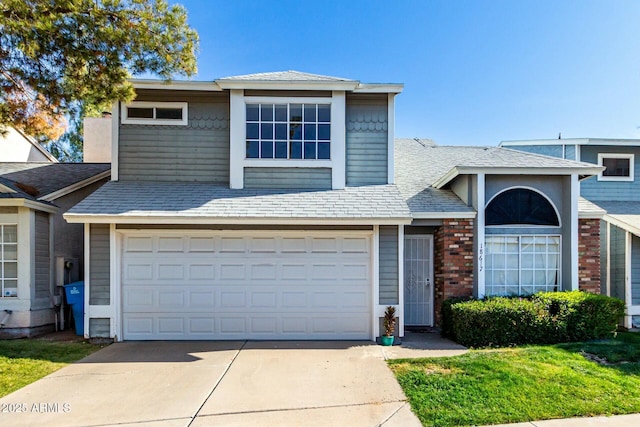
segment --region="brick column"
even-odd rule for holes
[[[601,275],[600,264],[600,219],[579,219],[578,264],[579,289],[594,293],[600,293],[600,289],[601,283],[600,279]]]
[[[473,296],[474,279],[473,275],[474,265],[474,228],[473,219],[445,219],[434,235],[434,265],[435,287],[435,314],[436,324],[439,325],[441,320],[441,305],[443,301],[451,297],[460,297]]]

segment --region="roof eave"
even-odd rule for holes
[[[158,89],[175,90],[198,91],[206,91],[219,92],[223,90],[215,82],[209,81],[166,81],[150,79],[131,79],[129,80],[135,89]]]
[[[69,194],[79,189],[83,188],[100,180],[109,177],[111,174],[111,170],[109,169],[86,179],[43,196],[38,199],[39,200],[51,202],[51,201]]]
[[[634,226],[623,221],[616,217],[616,215],[607,214],[604,215],[603,219],[608,222],[616,226],[628,231],[637,236],[640,236],[640,228]]]
[[[84,214],[64,213],[63,218],[70,223],[128,224],[167,224],[171,225],[184,224],[204,224],[227,225],[249,224],[258,225],[280,225],[284,224],[301,225],[410,225],[412,220],[410,216],[402,217],[343,218],[281,217],[220,217],[161,215],[118,215]]]
[[[402,92],[404,88],[404,84],[386,83],[379,83],[381,84],[373,83],[360,83],[352,92],[359,93],[391,93],[398,94]]]
[[[356,81],[299,81],[273,80],[269,81],[259,80],[216,80],[217,85],[222,89],[243,89],[266,90],[324,90],[347,91],[354,91],[360,83]]]
[[[56,213],[59,209],[55,206],[38,202],[23,198],[10,198],[6,199],[0,199],[0,206],[22,207],[26,207],[32,209],[46,212],[51,213]]]
[[[466,174],[477,174],[481,173],[495,175],[571,175],[575,174],[579,175],[581,180],[597,175],[605,168],[595,165],[591,167],[587,166],[581,167],[473,167],[457,166],[453,168],[439,179],[431,185],[439,190],[459,175]]]
[[[445,212],[413,212],[412,215],[414,219],[471,219],[476,218],[477,214],[476,212],[470,212],[468,211],[464,212],[450,211]]]

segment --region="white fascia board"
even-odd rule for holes
[[[458,166],[453,168],[434,183],[433,187],[439,189],[443,187],[459,175],[466,174],[476,174],[483,173],[489,175],[566,175],[579,174],[581,180],[589,177],[598,175],[603,167],[594,165],[593,167],[576,167],[572,168],[550,167],[543,167],[539,168],[531,167],[482,167],[484,168]]]
[[[352,91],[355,93],[390,93],[397,94],[402,92],[404,88],[404,84],[388,83],[361,83]]]
[[[135,89],[157,89],[176,90],[199,91],[208,91],[219,92],[223,90],[214,82],[210,81],[166,81],[150,79],[131,79],[130,81]]]
[[[571,138],[567,139],[552,139],[530,140],[509,140],[501,141],[498,146],[501,147],[505,145],[508,146],[519,146],[542,145],[547,145],[551,146],[558,145],[565,145],[586,144],[588,140],[587,138],[576,138],[572,139]]]
[[[605,214],[603,218],[604,221],[616,226],[635,235],[640,237],[640,228],[629,224],[615,217],[608,214]]]
[[[40,203],[36,201],[33,201],[22,198],[10,198],[8,199],[0,199],[0,206],[25,207],[32,209],[50,213],[57,213],[60,208],[46,204]]]
[[[157,216],[131,215],[126,216],[102,215],[88,215],[67,213],[62,216],[69,223],[119,224],[153,224],[174,225],[181,224],[236,225],[244,224],[259,225],[411,225],[412,218],[407,217],[391,218],[277,218],[255,217],[211,217]]]
[[[472,219],[477,216],[477,212],[413,212],[411,216],[415,219]]]
[[[600,213],[596,212],[580,212],[579,210],[578,217],[580,219],[603,219],[605,215],[605,213],[604,212]]]
[[[359,84],[357,81],[264,81],[242,80],[218,80],[214,82],[222,89],[243,89],[266,90],[317,90],[340,91],[354,91]]]
[[[100,180],[109,177],[112,171],[108,170],[101,173],[74,184],[51,193],[39,198],[39,200],[48,201],[52,201],[56,199],[64,196],[75,191]]]
[[[524,140],[504,141],[500,142],[499,146],[520,146],[543,145],[553,146],[554,145],[591,145],[614,146],[640,146],[640,139],[615,139],[593,138],[568,138],[566,139],[554,139],[532,140]]]
[[[0,193],[16,193],[18,192],[14,190],[9,187],[2,184],[0,184]]]

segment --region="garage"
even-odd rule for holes
[[[372,233],[368,231],[186,231],[167,231],[129,230],[120,235],[123,340],[132,340],[343,339],[371,339],[372,309],[372,268],[371,259]]]

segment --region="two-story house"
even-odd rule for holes
[[[448,296],[522,293],[579,288],[579,180],[598,174],[602,168],[583,163],[500,148],[441,147],[424,140],[394,140],[395,98],[404,88],[399,84],[366,84],[353,80],[290,71],[230,77],[208,82],[135,81],[136,101],[115,106],[112,113],[112,180],[65,215],[66,221],[85,224],[87,267],[85,271],[86,300],[85,329],[88,336],[112,337],[118,340],[165,339],[373,339],[380,334],[380,320],[387,305],[398,306],[400,336],[407,326],[432,326],[438,319],[440,302]]]
[[[602,210],[602,220],[599,233],[593,233],[592,239],[598,238],[602,241],[599,256],[601,271],[601,293],[623,299],[626,304],[626,313],[624,323],[626,327],[640,327],[640,140],[626,139],[577,138],[565,139],[514,141],[503,141],[500,146],[546,155],[596,164],[605,168],[595,178],[581,183],[580,188],[582,203],[593,203]],[[598,254],[593,253],[593,259],[598,258]]]

